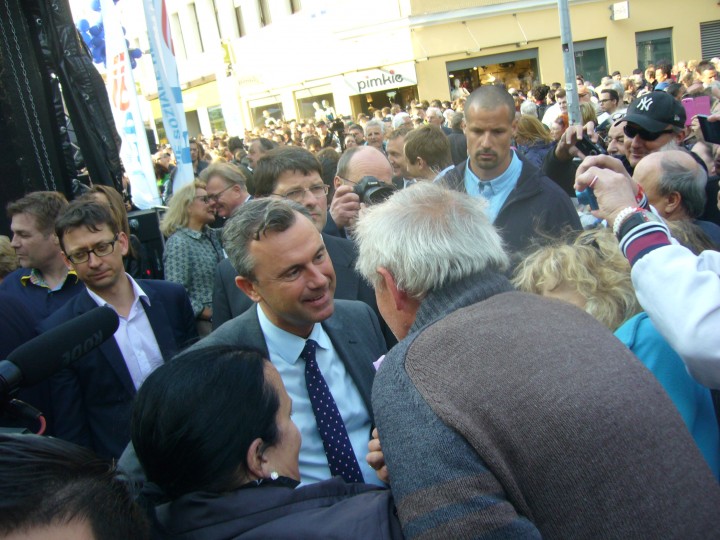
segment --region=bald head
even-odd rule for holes
[[[706,193],[707,173],[689,152],[676,149],[669,149],[650,154],[641,160],[635,169],[633,177],[643,188],[646,192],[650,203],[667,219],[690,219],[699,217],[703,212],[706,200]]]
[[[384,183],[392,183],[392,167],[386,156],[376,148],[369,146],[358,146],[346,151],[341,157],[338,163],[337,172],[337,176],[342,180],[348,180],[355,183],[359,182],[364,176],[373,176]]]
[[[495,110],[503,106],[507,107],[509,119],[512,123],[515,117],[515,104],[513,98],[507,91],[504,86],[496,85],[482,86],[473,91],[468,97],[465,103],[464,110],[467,111],[472,108],[481,109]]]

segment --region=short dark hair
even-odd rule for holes
[[[278,147],[278,143],[264,137],[261,137],[254,140],[253,142],[259,142],[260,146],[261,146],[262,150],[266,151],[266,152]]]
[[[237,136],[233,136],[228,139],[227,144],[229,151],[234,154],[237,150],[244,149],[243,143],[241,138]]]
[[[669,77],[671,76],[672,68],[672,64],[666,61],[661,61],[656,65],[656,70],[658,70],[662,71],[665,76]]]
[[[404,151],[405,155],[409,162],[414,163],[418,157],[422,158],[432,170],[438,173],[452,163],[450,144],[448,138],[439,126],[431,125],[424,125],[413,130],[405,137]]]
[[[516,112],[514,99],[503,85],[485,85],[474,90],[467,98],[464,108],[465,114],[472,107],[477,107],[485,109],[496,109],[506,105],[511,122],[515,119],[515,110]]]
[[[610,99],[619,102],[619,95],[617,91],[613,89],[605,88],[604,88],[600,90],[600,93],[607,93],[610,97]]]
[[[307,175],[315,172],[322,176],[322,168],[317,158],[306,149],[294,146],[275,148],[263,155],[257,162],[257,166],[253,173],[256,197],[265,197],[270,195],[275,191],[277,180],[284,172],[295,171]]]
[[[534,99],[543,101],[546,99],[547,95],[550,90],[550,87],[546,85],[541,83],[536,83],[532,88],[532,94]]]
[[[55,231],[60,243],[61,248],[64,250],[64,241],[63,236],[68,231],[83,226],[94,232],[98,232],[103,225],[107,225],[114,234],[120,233],[120,227],[107,206],[95,201],[81,199],[70,203],[66,209],[58,218],[55,225]]]
[[[621,72],[616,70],[611,73],[611,77],[615,77],[617,75],[621,75]]]
[[[634,75],[643,75],[644,73],[643,69],[637,68],[632,71],[633,76]]]
[[[32,435],[0,435],[0,537],[17,531],[71,523],[77,521],[86,521],[98,540],[121,540],[129,538],[149,539],[149,525],[143,512],[132,500],[127,488],[109,462],[98,458],[89,450],[63,440]]]
[[[254,272],[255,261],[250,252],[250,243],[257,240],[271,232],[284,232],[295,224],[299,213],[306,218],[311,219],[309,212],[303,205],[292,201],[270,197],[264,197],[251,200],[243,204],[239,208],[227,222],[223,228],[223,244],[232,265],[240,276],[252,280],[256,280]]]
[[[54,225],[57,218],[67,206],[68,202],[63,194],[53,191],[37,191],[29,194],[22,198],[8,204],[6,208],[6,212],[9,218],[19,214],[27,214],[31,215],[35,218],[38,230],[44,233],[46,236],[54,231]]]
[[[241,485],[247,469],[247,453],[252,442],[259,437],[267,447],[276,444],[278,439],[276,416],[279,406],[279,396],[265,376],[266,361],[259,352],[228,346],[211,346],[186,351],[158,368],[145,381],[138,392],[133,408],[131,429],[133,446],[148,479],[159,486],[171,500],[195,491],[218,493],[234,490]]]

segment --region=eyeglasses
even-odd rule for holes
[[[326,196],[330,187],[325,184],[318,184],[306,189],[307,188],[301,188],[292,190],[284,194],[274,193],[271,194],[300,203],[304,200],[306,192],[308,192],[316,198],[320,198]]]
[[[623,129],[624,132],[627,137],[633,138],[637,136],[646,141],[654,141],[661,137],[664,134],[668,134],[673,133],[672,129],[655,132],[651,132],[639,127],[630,124],[626,124]]]
[[[104,257],[109,255],[114,252],[114,246],[118,239],[118,234],[116,234],[112,241],[99,243],[92,249],[78,252],[71,254],[66,254],[68,260],[74,264],[81,264],[87,262],[91,253],[98,257]]]
[[[208,201],[217,202],[222,194],[228,190],[236,186],[233,184],[215,194],[209,195],[206,196],[208,200]]]
[[[194,199],[200,199],[203,203],[208,204],[212,199],[210,195],[206,195],[202,196],[195,196]]]

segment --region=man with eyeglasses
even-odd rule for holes
[[[250,198],[249,190],[246,177],[235,164],[218,162],[211,165],[204,171],[201,178],[205,179],[207,196],[212,208],[219,217],[228,218],[241,205]]]
[[[335,271],[336,278],[335,299],[359,300],[369,305],[380,319],[374,292],[355,270],[356,253],[352,242],[323,232],[327,219],[327,200],[328,186],[324,184],[321,175],[322,169],[317,159],[308,151],[299,147],[284,147],[270,151],[259,160],[254,176],[256,180],[256,198],[269,197],[293,201],[304,206],[317,230],[321,233],[324,244]],[[230,260],[226,258],[217,265],[213,293],[213,329],[217,328],[227,321],[243,313],[253,306],[252,300],[236,286],[237,273]],[[387,341],[391,344],[395,342],[388,327],[381,322],[382,329]]]
[[[55,223],[56,233],[67,264],[73,269],[86,288],[41,324],[40,329],[46,331],[99,306],[109,306],[117,312],[120,322],[115,336],[50,379],[50,389],[56,436],[89,448],[103,458],[118,458],[130,439],[131,404],[137,389],[151,372],[197,337],[194,315],[185,289],[180,285],[159,280],[135,280],[125,273],[122,258],[128,249],[128,237],[118,228],[107,207],[96,202],[74,201]]]

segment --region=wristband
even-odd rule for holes
[[[613,232],[618,239],[620,238],[619,234],[622,223],[624,221],[633,213],[642,211],[642,209],[638,207],[627,207],[619,212],[614,221],[613,226]]]

